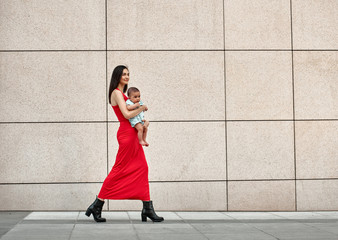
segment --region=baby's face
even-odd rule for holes
[[[140,100],[140,92],[132,92],[129,98],[133,103],[138,103]]]

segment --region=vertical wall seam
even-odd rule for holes
[[[108,103],[109,103],[108,99],[108,95],[107,76],[107,52],[108,54],[107,47],[107,0],[105,0],[105,56],[106,60],[105,67],[105,75],[106,93],[106,97],[105,101],[106,109],[106,141],[107,151],[106,155],[107,173],[108,176],[109,170],[109,156],[108,158],[109,153],[108,134]],[[109,212],[109,199],[107,202],[107,208]]]
[[[223,44],[224,62],[224,70],[223,68],[224,74],[224,101],[225,109],[224,107],[225,125],[225,156],[226,164],[225,168],[226,172],[226,211],[229,211],[228,200],[228,160],[227,153],[228,149],[227,144],[227,118],[226,109],[227,111],[226,102],[226,60],[225,41],[225,0],[223,0]]]
[[[295,109],[295,100],[294,81],[294,58],[293,39],[293,34],[292,15],[292,0],[290,0],[290,14],[291,34],[291,39],[290,37],[291,45],[291,53],[292,73],[292,86],[293,106],[293,133],[294,157],[294,175],[295,181],[295,211],[297,211],[297,186],[296,159],[296,132]]]

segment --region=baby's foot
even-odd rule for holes
[[[150,145],[146,142],[142,140],[143,141],[138,142],[143,146],[148,146]]]

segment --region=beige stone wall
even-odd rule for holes
[[[149,107],[146,117],[151,121],[149,136],[150,147],[145,149],[150,171],[151,196],[158,210],[282,211],[338,210],[338,8],[338,0],[181,0],[177,1],[159,0],[144,1],[90,0],[0,0],[0,165],[0,210],[83,210],[93,201],[104,179],[114,163],[117,148],[116,133],[119,125],[106,98],[112,69],[119,64],[128,64],[131,75],[131,85],[140,88],[143,100]],[[141,201],[110,201],[104,207],[109,210],[141,209]]]

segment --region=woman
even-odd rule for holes
[[[137,199],[143,201],[143,208],[141,214],[142,221],[147,221],[147,217],[156,223],[165,220],[161,217],[157,216],[153,208],[152,201],[150,201],[148,177],[148,167],[142,147],[139,143],[137,132],[129,123],[128,119],[136,116],[142,111],[148,111],[146,104],[132,111],[127,110],[126,101],[128,98],[123,94],[127,90],[129,78],[129,69],[125,66],[119,65],[113,71],[109,89],[109,101],[120,123],[119,129],[117,133],[117,138],[119,147],[115,163],[111,171],[103,183],[101,190],[95,201],[89,207],[85,213],[88,217],[92,214],[96,222],[104,222],[107,220],[101,217],[101,213],[104,202],[104,199]]]

